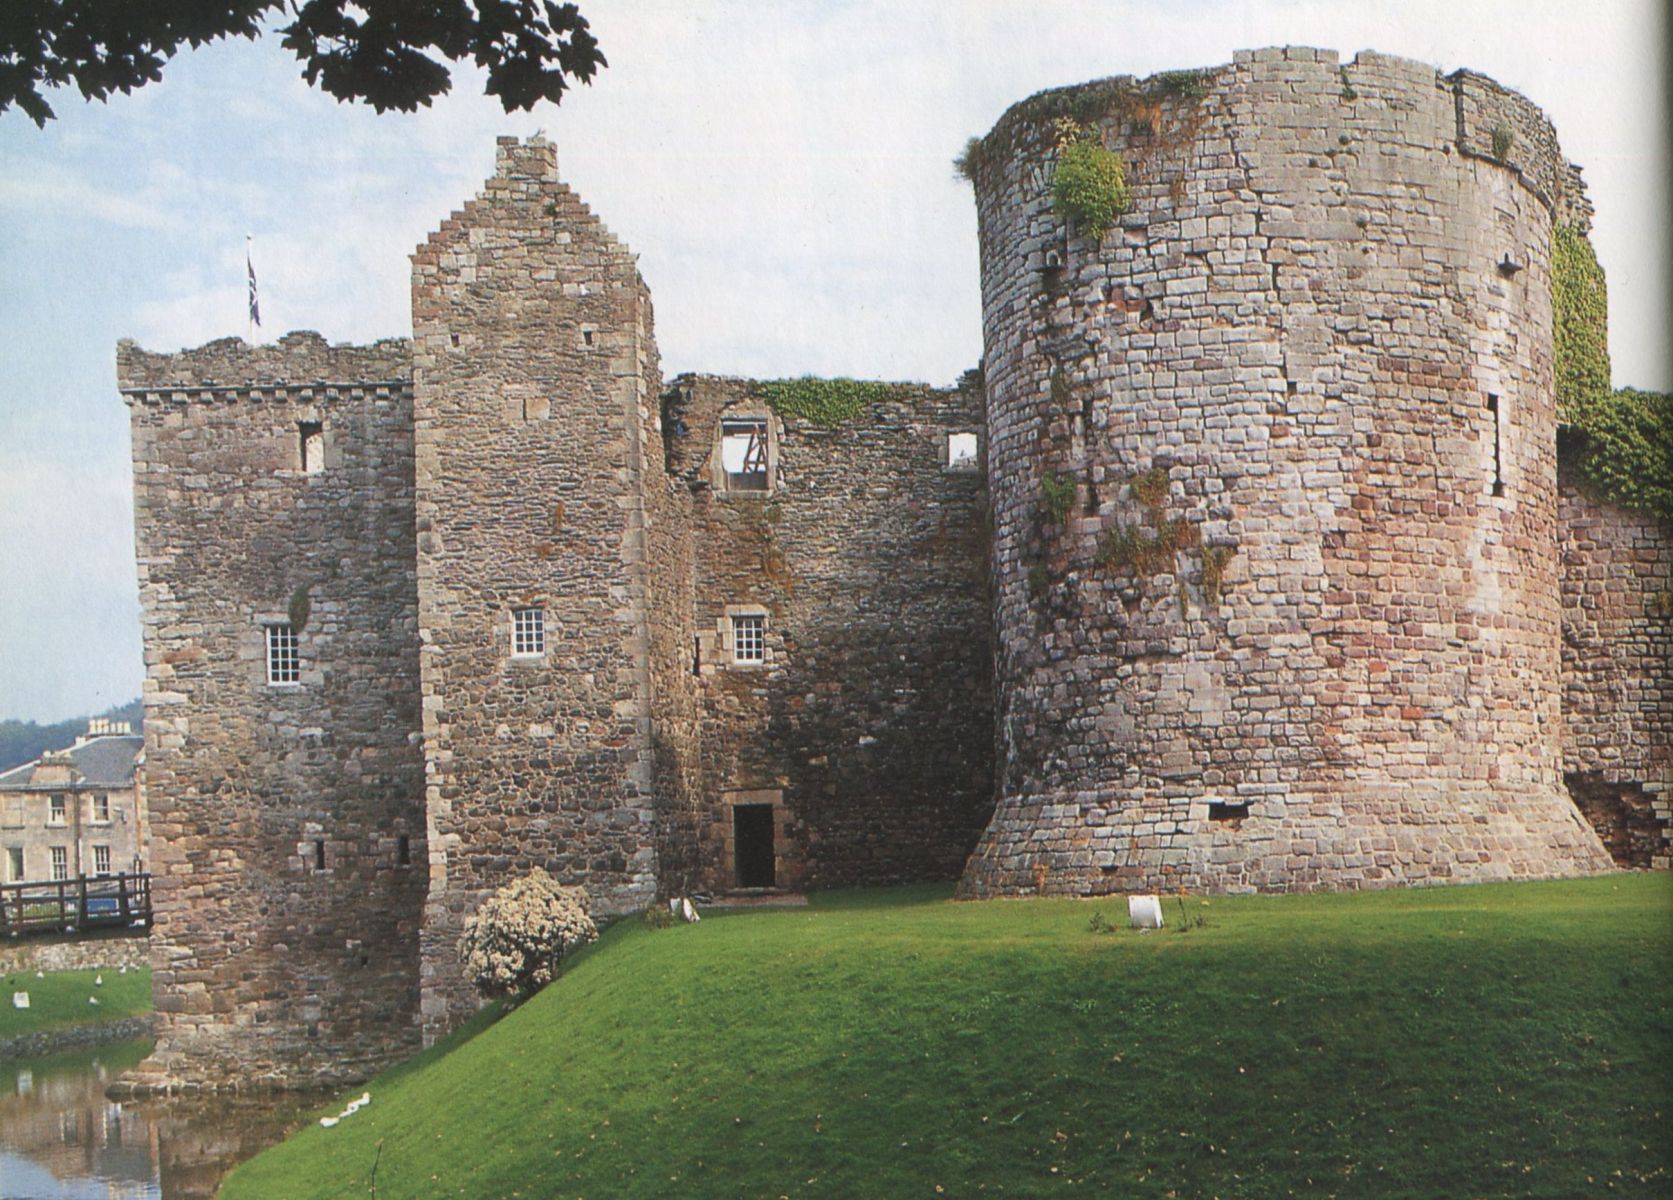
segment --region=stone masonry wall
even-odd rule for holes
[[[429,1035],[473,1011],[475,999],[461,976],[456,945],[464,921],[486,894],[535,866],[588,889],[598,914],[626,912],[651,900],[657,888],[648,606],[650,587],[643,486],[645,429],[655,418],[657,365],[648,295],[631,255],[557,177],[556,154],[548,142],[501,138],[495,176],[416,251],[413,262],[418,573],[430,853],[430,889],[423,939],[424,1024]],[[544,610],[544,652],[520,658],[512,653],[512,612],[520,607]]]
[[[1277,49],[1242,53],[1193,87],[1118,79],[1024,102],[1003,117],[977,157],[995,555],[1001,802],[964,882],[966,893],[1346,887],[1553,875],[1602,868],[1609,860],[1562,790],[1549,248],[1555,190],[1572,180],[1546,122],[1521,98],[1390,56]],[[1097,244],[1051,209],[1056,115],[1079,110],[1127,161],[1133,209]],[[1482,126],[1510,113],[1520,167],[1481,154]],[[1075,489],[1061,523],[1043,500],[1055,480]]]
[[[131,411],[145,676],[145,746],[155,912],[151,943],[159,1043],[143,1074],[152,1087],[169,1087],[185,1076],[214,1085],[302,1084],[357,1078],[417,1046],[417,946],[425,883],[422,767],[419,736],[417,595],[414,574],[412,408],[408,343],[334,348],[312,333],[253,349],[232,338],[174,355],[151,354],[126,341],[118,348],[118,376]],[[268,685],[263,622],[291,620],[301,595],[310,609],[300,634],[301,683]],[[323,470],[302,471],[300,422],[323,426]]]
[[[947,390],[908,385],[838,427],[776,415],[740,380],[684,376],[671,387],[664,416],[669,471],[691,495],[695,588],[695,642],[686,646],[686,672],[696,671],[703,714],[697,882],[707,891],[736,887],[732,841],[732,803],[775,803],[776,884],[784,888],[849,886],[956,877],[991,811],[991,644],[984,475],[978,470],[945,470],[947,433],[981,429],[980,384]],[[722,417],[768,420],[774,461],[771,494],[727,491],[718,466]],[[741,608],[766,614],[766,663],[733,663],[729,614]]]
[[[1559,528],[1561,539],[1564,772],[1572,796],[1599,831],[1616,862],[1622,866],[1667,868],[1673,864],[1673,531],[1650,515],[1621,508],[1586,494],[1566,469],[1559,479]]]

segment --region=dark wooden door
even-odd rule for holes
[[[746,888],[775,887],[774,842],[774,812],[772,804],[755,805],[738,805],[734,807],[734,839],[737,886]]]

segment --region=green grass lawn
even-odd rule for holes
[[[1673,878],[1665,874],[1362,894],[1188,900],[1207,925],[1187,931],[1092,933],[1093,912],[1125,925],[1124,900],[952,903],[942,888],[823,895],[809,909],[724,916],[663,931],[622,922],[524,1007],[371,1084],[372,1104],[328,1131],[315,1124],[240,1167],[224,1187],[223,1198],[362,1197],[399,1197],[963,1197],[975,1195],[1549,1197],[1673,1192]]]
[[[70,1025],[119,1020],[151,1011],[151,982],[149,969],[131,969],[124,975],[113,968],[101,970],[48,971],[39,979],[33,970],[0,975],[0,1040]],[[13,1006],[13,994],[19,992],[29,992],[30,1008],[18,1009]],[[103,976],[103,986],[94,985],[95,976]],[[97,997],[99,1005],[91,1005],[88,998]]]

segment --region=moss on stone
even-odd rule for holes
[[[902,397],[909,390],[905,385],[841,378],[827,379],[805,376],[800,378],[757,381],[751,387],[751,393],[765,401],[780,417],[795,418],[830,427],[846,424],[862,414],[871,404]]]

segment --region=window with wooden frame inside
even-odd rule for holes
[[[721,454],[727,492],[766,492],[770,490],[768,422],[764,417],[721,421]]]
[[[539,657],[545,654],[544,609],[537,607],[526,607],[512,610],[512,652],[514,657]]]
[[[68,868],[67,847],[54,846],[50,848],[51,878],[54,882],[68,879]]]
[[[101,794],[92,795],[92,822],[96,824],[111,824],[111,810],[109,794]]]
[[[762,614],[735,614],[730,618],[731,624],[732,659],[735,664],[764,664],[766,659],[765,625],[766,617]]]
[[[53,826],[61,826],[66,824],[66,798],[62,795],[51,795],[49,800],[47,824]]]
[[[6,848],[7,864],[7,882],[21,882],[25,879],[24,850],[22,846],[10,846]]]
[[[316,421],[303,421],[298,423],[298,433],[301,468],[305,474],[317,474],[324,469],[324,442],[323,423]]]
[[[111,848],[107,845],[95,845],[93,849],[94,865],[94,873],[100,875],[107,875],[111,873]]]
[[[266,673],[267,683],[271,686],[294,685],[300,683],[300,665],[298,639],[294,628],[289,622],[268,624],[264,626]]]

